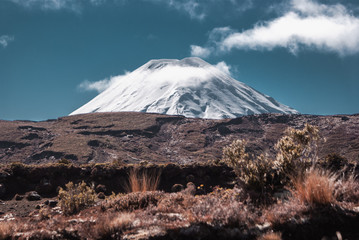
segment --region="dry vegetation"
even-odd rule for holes
[[[336,180],[338,176],[325,170],[321,170],[313,168],[306,172],[303,179],[297,179],[294,184],[294,188],[293,192],[299,199],[305,203],[312,205],[327,205],[334,204],[336,200],[334,195]]]
[[[281,239],[281,235],[280,233],[270,232],[268,233],[266,233],[262,235],[259,239],[260,240],[281,240],[282,238]]]
[[[64,189],[60,188],[58,198],[59,196],[59,205],[63,212],[68,215],[76,213],[85,208],[90,206],[94,204],[96,197],[95,191],[91,188],[87,186],[85,182],[82,182],[78,184],[73,184],[72,182],[68,182],[70,183],[66,184],[66,189]]]
[[[143,170],[141,173],[138,168],[132,168],[129,173],[128,179],[128,183],[125,186],[126,191],[129,192],[137,192],[154,191],[158,189],[158,187],[160,180],[161,173],[156,171]]]
[[[226,188],[215,186],[206,191],[206,186],[193,184],[187,175],[187,187],[177,192],[158,191],[163,175],[155,168],[132,168],[127,175],[126,193],[108,194],[104,200],[97,198],[95,191],[83,182],[78,184],[68,183],[65,188],[59,191],[59,206],[54,208],[44,206],[34,212],[28,218],[0,218],[0,239],[166,239],[252,239],[269,240],[292,239],[359,239],[357,227],[359,223],[359,184],[355,174],[355,167],[350,169],[343,159],[331,156],[327,159],[317,160],[315,154],[320,138],[318,129],[307,124],[302,130],[288,129],[285,136],[280,139],[276,145],[277,155],[275,159],[270,159],[265,155],[253,156],[246,152],[245,140],[237,140],[223,150],[223,162],[233,168],[238,180],[237,185],[233,188]]]
[[[12,235],[16,230],[16,224],[13,222],[2,221],[1,223],[0,221],[0,239],[7,239],[11,237]]]

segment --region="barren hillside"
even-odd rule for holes
[[[70,116],[57,119],[39,122],[21,121],[0,121],[0,159],[3,164],[17,161],[32,164],[55,162],[64,157],[76,163],[108,162],[117,161],[128,163],[137,163],[144,160],[157,163],[166,162],[188,163],[197,162],[203,162],[219,159],[222,153],[222,148],[237,138],[243,138],[249,140],[249,150],[255,153],[265,152],[272,154],[274,144],[288,127],[302,128],[305,123],[309,123],[319,127],[321,133],[326,140],[320,145],[319,156],[322,157],[330,153],[335,152],[351,160],[357,160],[359,156],[359,115],[324,116],[267,114],[247,116],[234,119],[214,120],[187,118],[180,116],[173,116],[154,114],[128,112],[124,113],[98,113]]]

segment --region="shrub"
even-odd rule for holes
[[[22,170],[26,170],[29,166],[24,164],[24,163],[16,161],[17,162],[13,162],[10,164],[10,168],[14,171]]]
[[[286,184],[293,178],[302,177],[305,170],[315,162],[317,143],[320,138],[318,129],[312,125],[306,124],[303,130],[297,130],[289,127],[286,131],[286,135],[279,140],[275,146],[277,153],[276,160],[274,161],[263,155],[257,156],[258,157],[250,156],[246,151],[246,140],[235,140],[228,146],[223,149],[223,154],[222,161],[229,166],[233,168],[240,182],[244,183],[244,186],[252,190],[263,193],[276,187],[281,187]]]
[[[259,236],[259,240],[280,240],[282,239],[281,234],[282,233],[273,232],[269,232],[264,234],[260,237]]]
[[[335,192],[335,186],[337,175],[333,174],[328,171],[312,168],[304,174],[304,180],[297,179],[294,184],[295,190],[294,195],[298,197],[302,202],[307,203],[314,206],[319,205],[329,205],[335,203],[336,201],[334,194]]]
[[[66,187],[66,191],[62,188],[60,188],[58,198],[59,196],[59,205],[64,213],[68,215],[76,213],[85,208],[94,204],[96,197],[96,195],[95,191],[91,188],[87,186],[85,182],[82,182],[78,184],[74,184],[70,182],[65,185]]]
[[[105,211],[106,209],[113,208],[117,211],[131,211],[139,209],[144,209],[148,207],[150,205],[157,205],[158,201],[162,198],[164,194],[163,192],[153,191],[150,191],[146,192],[135,192],[124,195],[119,195],[112,199],[106,200],[106,201],[102,203],[101,208]]]
[[[333,171],[336,171],[344,169],[351,164],[350,163],[346,158],[345,158],[338,154],[334,153],[329,153],[325,158],[320,160],[319,162],[320,166]]]
[[[158,187],[160,180],[161,173],[154,170],[155,171],[143,170],[141,174],[137,168],[132,168],[129,173],[128,183],[125,187],[126,191],[129,192],[138,192],[151,191],[155,191],[159,188]]]
[[[94,228],[96,236],[97,234],[98,239],[115,239],[119,238],[119,235],[126,229],[130,227],[135,217],[136,216],[132,213],[128,213],[124,212],[125,213],[117,214],[116,216],[112,216],[106,215],[99,220]]]
[[[73,163],[71,161],[65,158],[61,158],[58,162],[58,164],[62,164],[67,165]]]
[[[245,184],[247,188],[262,192],[266,191],[270,185],[269,183],[273,177],[272,173],[273,173],[272,169],[274,166],[272,162],[265,155],[261,155],[254,159],[246,152],[246,140],[236,140],[231,143],[228,147],[223,148],[223,156],[222,160],[230,167],[234,169],[235,173],[240,181]]]
[[[286,135],[284,136],[276,143],[275,148],[277,150],[277,154],[275,163],[278,174],[281,175],[281,180],[283,181],[287,180],[287,176],[296,177],[298,174],[301,175],[311,166],[316,162],[317,154],[317,146],[320,139],[319,132],[318,128],[308,124],[305,124],[305,127],[301,130],[290,128],[286,129]]]
[[[15,232],[16,224],[12,222],[5,221],[1,221],[3,222],[0,222],[0,239],[11,239],[12,234]]]

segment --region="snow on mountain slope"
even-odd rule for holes
[[[183,115],[187,117],[217,119],[238,117],[244,115],[266,113],[280,113],[295,114],[299,112],[289,107],[279,103],[272,98],[259,92],[243,83],[232,78],[213,66],[199,58],[191,57],[180,60],[168,59],[152,60],[127,75],[117,77],[112,85],[89,102],[73,112],[69,115],[96,112],[116,112],[129,111],[159,113],[173,115]]]

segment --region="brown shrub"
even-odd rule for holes
[[[56,163],[61,164],[68,165],[72,163],[71,161],[65,158],[62,158]]]
[[[287,177],[302,177],[306,170],[314,164],[317,160],[317,153],[318,143],[321,139],[318,128],[309,124],[305,124],[304,128],[300,130],[292,128],[288,128],[285,132],[285,136],[284,136],[276,143],[275,148],[277,151],[276,162],[275,160],[276,167],[282,182],[285,183],[291,179]]]
[[[205,195],[198,198],[196,202],[192,205],[188,207],[188,211],[186,213],[189,218],[189,222],[193,224],[203,223],[218,227],[223,226],[237,227],[246,225],[248,226],[252,224],[256,221],[256,210],[250,205],[243,204],[242,202],[236,201],[231,201],[228,199],[221,199],[217,196],[208,196]]]
[[[318,163],[324,168],[334,171],[342,170],[343,169],[350,165],[350,163],[347,159],[340,155],[335,153],[330,153],[324,158],[319,160]]]
[[[289,200],[273,205],[263,211],[262,222],[269,222],[273,225],[280,225],[286,222],[290,221],[290,219],[299,219],[303,214],[305,212],[308,210],[308,206],[304,204],[304,203],[295,197],[291,197]]]
[[[135,217],[136,216],[132,213],[128,213],[125,212],[118,214],[110,216],[111,215],[107,215],[99,219],[94,227],[94,231],[97,238],[102,239],[115,239],[119,238],[119,236],[124,230],[129,228]]]
[[[235,140],[228,146],[223,149],[223,154],[222,161],[234,170],[239,180],[246,188],[260,193],[258,196],[264,200],[267,200],[264,193],[272,192],[276,188],[280,188],[287,184],[294,177],[302,177],[305,170],[316,162],[317,143],[320,138],[318,128],[308,124],[301,130],[289,128],[285,131],[286,135],[279,140],[275,146],[277,153],[276,159],[272,160],[263,154],[256,157],[249,155],[246,151],[246,140]]]
[[[257,211],[251,203],[246,204],[240,200],[240,194],[242,193],[240,189],[234,188],[236,189],[217,189],[210,194],[197,196],[185,195],[183,200],[179,207],[182,207],[182,211],[191,224],[199,224],[204,223],[213,226],[219,227],[224,226],[237,227],[250,224],[255,222],[257,218]],[[162,203],[162,201],[159,205],[159,209]]]
[[[149,191],[147,192],[135,192],[124,195],[120,195],[112,199],[106,200],[102,204],[101,209],[105,210],[109,208],[113,208],[118,211],[132,211],[138,209],[142,209],[146,208],[150,205],[157,205],[158,201],[162,198],[164,194],[163,192],[153,191]]]
[[[281,234],[282,233],[272,232],[268,232],[270,233],[266,233],[258,238],[258,240],[280,240],[282,239]]]
[[[160,177],[161,173],[156,171],[143,170],[142,173],[136,168],[132,168],[129,173],[128,183],[125,187],[126,191],[129,192],[136,192],[153,191],[157,191],[160,180]]]
[[[315,169],[317,168],[311,168],[304,176],[303,180],[300,178],[295,181],[294,184],[295,189],[294,194],[296,196],[302,201],[311,205],[327,205],[335,203],[336,201],[334,194],[335,189],[335,185],[337,177],[336,175],[325,170]]]
[[[183,209],[185,209],[192,205],[197,200],[194,196],[180,192],[178,193],[173,193],[165,194],[159,201],[157,207],[158,210],[165,213],[178,213],[183,212]]]
[[[228,146],[223,148],[223,155],[222,160],[225,164],[233,169],[239,180],[241,182],[248,188],[259,192],[263,192],[267,190],[267,188],[271,186],[270,182],[272,177],[273,170],[272,169],[274,166],[271,160],[269,160],[265,155],[261,155],[256,158],[249,155],[246,151],[246,140],[235,140]]]
[[[0,239],[10,239],[12,235],[15,231],[16,228],[16,224],[13,222],[3,221],[1,222],[0,223]]]
[[[74,184],[70,181],[69,183],[64,186],[66,186],[66,190],[60,188],[58,197],[59,199],[59,205],[64,213],[64,214],[68,215],[76,213],[85,208],[90,206],[94,204],[96,198],[96,194],[94,190],[91,188],[87,186],[85,182],[82,182],[78,184]]]
[[[45,220],[50,219],[51,215],[51,209],[50,209],[47,207],[43,208],[41,208],[38,213],[38,219],[41,220]]]

